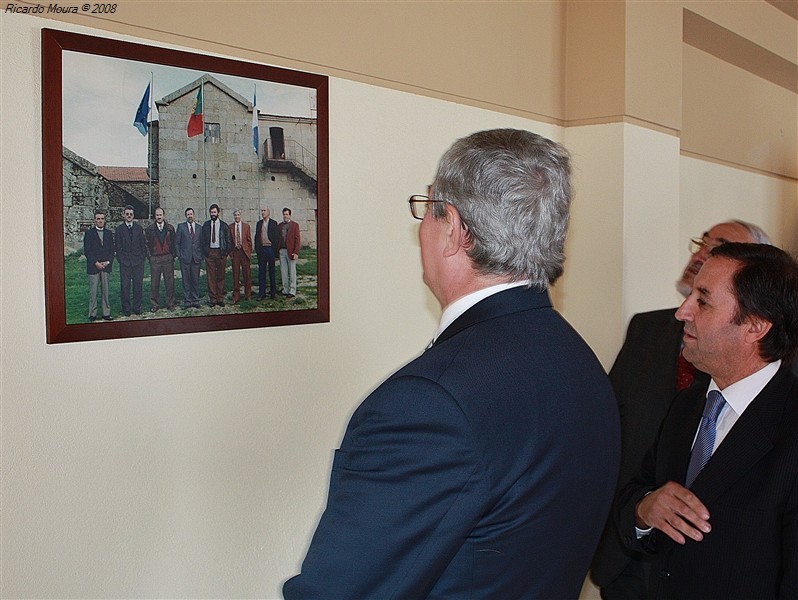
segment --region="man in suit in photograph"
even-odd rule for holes
[[[270,218],[270,208],[261,209],[262,219],[257,222],[255,233],[254,245],[258,260],[259,300],[263,300],[266,296],[266,278],[268,269],[269,287],[269,298],[274,299],[277,295],[275,262],[277,249],[279,248],[280,236],[277,222]]]
[[[180,265],[184,296],[183,308],[200,308],[199,293],[200,269],[203,256],[200,227],[195,222],[195,213],[193,208],[189,207],[185,211],[186,222],[178,224],[175,237],[176,250]]]
[[[591,349],[553,308],[546,289],[562,274],[570,198],[570,160],[564,147],[531,132],[506,129],[480,132],[457,141],[442,158],[428,196],[411,196],[411,213],[421,221],[419,232],[424,281],[444,310],[439,328],[428,350],[382,383],[354,412],[334,459],[327,504],[298,575],[283,585],[285,599],[344,598],[577,598],[613,496],[619,457],[619,427],[617,410],[609,381]]]
[[[206,262],[207,281],[210,306],[224,306],[225,290],[224,292],[226,271],[227,257],[231,249],[231,242],[229,225],[221,220],[219,206],[214,203],[209,208],[209,219],[202,225],[202,249]]]
[[[163,278],[165,291],[165,306],[169,311],[175,308],[174,261],[176,253],[175,230],[173,226],[165,220],[165,213],[163,208],[159,207],[154,210],[155,220],[145,229],[150,265],[151,287],[151,311],[158,311],[161,305],[160,300],[160,282]]]
[[[123,212],[124,220],[116,229],[115,236],[116,257],[119,263],[122,311],[126,317],[132,314],[140,315],[142,310],[143,284],[145,261],[148,254],[144,230],[134,219],[134,208],[130,205],[126,205]]]
[[[241,220],[241,210],[237,208],[233,212],[234,222],[229,225],[232,244],[230,255],[232,263],[233,283],[232,303],[237,304],[240,299],[241,279],[243,279],[245,301],[250,299],[252,283],[251,276],[251,257],[253,246],[251,229],[249,224]]]
[[[292,220],[292,213],[291,209],[286,207],[282,209],[283,220],[278,227],[280,239],[279,246],[279,253],[281,270],[282,288],[282,294],[289,297],[294,297],[297,292],[297,278],[296,267],[301,245],[299,225]]]
[[[694,383],[707,384],[710,378],[692,366],[681,354],[683,323],[675,318],[676,308],[636,314],[629,323],[625,340],[609,374],[619,406],[622,429],[622,454],[618,487],[623,486],[638,470],[644,455],[655,439],[660,426],[676,393]],[[645,598],[650,558],[625,546],[612,522],[609,518],[591,566],[591,578],[601,589],[601,597],[605,600],[637,600]],[[694,278],[714,247],[727,242],[745,242],[770,243],[769,237],[758,226],[741,221],[728,221],[715,225],[691,241],[691,256],[676,284],[677,289],[684,297],[690,294]]]
[[[623,540],[629,547],[653,553],[649,598],[785,599],[798,597],[798,380],[789,369],[798,347],[798,263],[785,252],[771,245],[727,243],[714,248],[695,279],[692,291],[675,314],[684,324],[684,357],[712,378],[708,386],[695,385],[677,394],[664,421],[657,440],[644,459],[641,469],[620,492],[614,517]]]
[[[105,209],[97,208],[94,213],[94,225],[84,233],[84,253],[89,283],[89,299],[88,320],[93,323],[97,317],[97,293],[99,287],[101,292],[102,318],[106,320],[112,320],[109,298],[109,277],[111,272],[115,249],[113,231],[105,228],[106,220],[106,214]]]

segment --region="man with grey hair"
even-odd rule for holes
[[[266,296],[266,278],[268,273],[269,283],[269,298],[274,299],[277,293],[275,274],[276,270],[275,265],[276,253],[279,247],[280,235],[277,222],[270,218],[270,211],[269,207],[263,207],[261,211],[262,219],[257,222],[255,231],[254,246],[258,259],[258,273],[259,293],[258,300],[263,300]]]
[[[457,141],[442,158],[429,196],[410,197],[411,213],[421,221],[419,232],[424,281],[444,309],[440,326],[429,348],[377,388],[354,413],[334,458],[328,501],[299,574],[283,586],[284,598],[577,598],[612,498],[619,459],[619,428],[617,411],[609,382],[591,349],[551,306],[547,289],[562,273],[570,199],[570,162],[567,152],[558,144],[530,132],[506,129],[480,132]]]
[[[645,453],[654,441],[660,426],[676,393],[694,384],[708,384],[709,376],[699,371],[682,356],[682,336],[684,324],[676,319],[676,308],[637,314],[632,318],[622,347],[610,372],[610,376],[621,413],[623,449],[618,487],[623,485],[636,473]],[[608,520],[591,567],[591,578],[600,587],[603,600],[619,600],[645,598],[649,566],[649,558],[626,548],[612,522]],[[691,293],[694,279],[714,248],[727,242],[771,243],[766,233],[756,225],[738,220],[732,220],[717,224],[690,241],[691,256],[676,284],[677,289],[685,298]]]

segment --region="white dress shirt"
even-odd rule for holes
[[[737,421],[753,400],[758,395],[780,368],[782,360],[778,360],[768,364],[758,371],[734,383],[721,391],[713,379],[711,381],[707,391],[717,390],[721,392],[726,402],[720,412],[716,424],[716,436],[713,448],[713,454]],[[693,444],[698,433],[697,429]]]

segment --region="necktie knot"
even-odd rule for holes
[[[703,417],[708,419],[712,422],[717,424],[717,418],[725,403],[725,399],[719,390],[711,390],[708,394],[703,414]]]

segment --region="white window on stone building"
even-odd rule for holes
[[[221,132],[219,123],[211,123],[205,122],[205,141],[212,143],[221,143]]]

